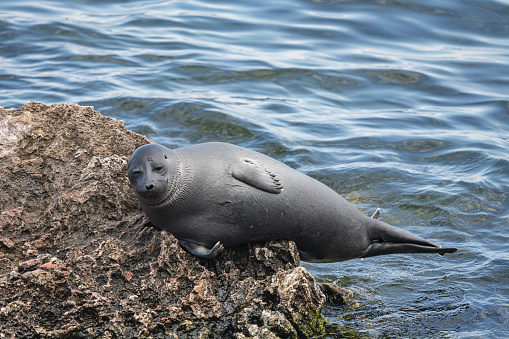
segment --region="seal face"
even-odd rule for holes
[[[156,227],[173,233],[179,240],[180,245],[191,254],[204,258],[214,258],[226,247],[252,242],[283,239],[294,240],[303,260],[317,262],[330,262],[395,253],[453,253],[457,248],[442,248],[409,232],[394,227],[377,220],[378,211],[370,218],[364,215],[332,189],[276,160],[257,152],[226,143],[206,143],[172,150],[157,144],[143,145],[132,154],[128,167],[128,177],[144,212]]]
[[[128,168],[128,178],[140,202],[147,205],[154,206],[163,205],[174,199],[180,181],[181,173],[180,164],[178,159],[170,159],[172,153],[167,149],[159,145],[146,145],[137,149],[136,157],[131,157]]]

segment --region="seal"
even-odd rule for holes
[[[193,255],[203,258],[214,258],[226,247],[248,243],[272,240],[293,240],[296,244],[302,260],[312,262],[333,262],[396,253],[453,253],[457,248],[443,248],[407,231],[389,225],[377,220],[379,210],[371,217],[366,216],[336,192],[318,181],[272,158],[252,150],[226,143],[213,142],[194,145],[171,150],[159,144],[149,144],[139,147],[131,156],[128,166],[128,177],[144,212],[156,228],[169,231],[179,240],[180,246]]]

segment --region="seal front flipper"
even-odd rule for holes
[[[193,242],[183,240],[179,240],[180,246],[189,253],[195,256],[206,259],[211,259],[217,256],[221,252],[223,251],[224,247],[221,242],[217,242],[212,249],[210,249],[204,246],[197,244]]]
[[[283,190],[283,186],[276,174],[265,168],[259,165],[255,160],[245,159],[244,160],[236,164],[232,168],[232,176],[236,179],[258,189],[271,193],[279,194]]]

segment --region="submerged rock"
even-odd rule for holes
[[[127,160],[136,147],[151,142],[144,137],[125,129],[122,122],[101,115],[92,108],[71,104],[44,105],[32,102],[18,109],[0,109],[0,264],[0,337],[31,338],[130,338],[134,337],[171,338],[250,338],[289,338],[310,337],[324,332],[325,318],[320,314],[326,298],[312,276],[300,266],[298,252],[294,243],[287,241],[251,244],[225,250],[216,260],[200,260],[183,251],[172,234],[154,229],[141,211],[126,177]]]

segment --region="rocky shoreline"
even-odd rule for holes
[[[284,338],[304,338],[324,334],[326,321],[321,312],[326,299],[324,293],[335,289],[319,287],[312,276],[299,265],[299,257],[295,244],[288,241],[253,244],[227,249],[215,260],[200,260],[184,252],[172,235],[155,229],[141,211],[127,180],[126,172],[128,157],[138,147],[151,141],[126,129],[122,122],[103,116],[92,108],[67,103],[48,106],[31,102],[18,109],[0,109],[0,303],[0,338]]]

